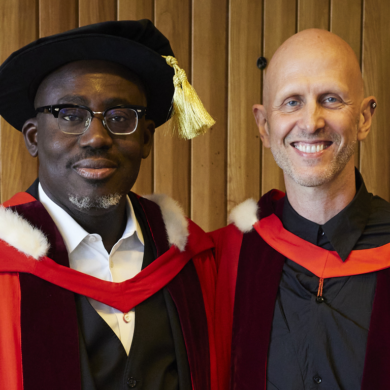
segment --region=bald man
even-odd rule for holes
[[[264,147],[270,148],[276,162],[283,171],[287,194],[274,190],[263,196],[258,203],[249,199],[232,210],[229,227],[211,233],[216,245],[216,255],[219,265],[216,330],[222,390],[289,390],[324,389],[329,390],[390,389],[387,373],[390,366],[390,226],[390,204],[378,197],[368,193],[361,175],[354,167],[354,154],[358,143],[368,136],[377,102],[374,96],[364,97],[363,83],[358,61],[349,45],[337,36],[326,31],[312,29],[298,33],[283,43],[270,62],[265,79],[263,105],[253,105],[253,111]]]

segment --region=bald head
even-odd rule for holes
[[[315,29],[308,29],[294,35],[285,41],[278,49],[275,53],[267,68],[263,92],[263,102],[267,106],[274,96],[276,90],[280,88],[287,80],[300,74],[314,76],[318,73],[318,76],[324,70],[337,73],[353,95],[361,102],[364,96],[363,91],[363,82],[359,63],[353,50],[345,41],[336,35],[325,30]]]
[[[291,37],[277,50],[268,67],[265,81],[263,105],[257,104],[253,105],[253,111],[264,146],[271,149],[276,162],[283,170],[287,189],[309,187],[320,187],[326,189],[329,183],[344,185],[349,177],[354,192],[354,153],[358,141],[363,141],[367,136],[371,127],[371,120],[377,103],[374,96],[364,98],[363,83],[358,61],[351,47],[339,37],[324,30],[310,29],[301,32]]]

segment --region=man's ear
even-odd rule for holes
[[[150,153],[153,144],[153,140],[155,131],[155,125],[154,121],[150,120],[146,119],[148,120],[145,120],[144,133],[144,138],[143,151],[142,158],[144,159],[148,157]]]
[[[31,118],[24,123],[22,130],[22,132],[26,146],[31,156],[34,157],[38,156],[38,136],[37,119],[35,118]]]
[[[360,112],[358,130],[358,134],[357,136],[359,142],[365,139],[370,131],[372,122],[372,118],[375,112],[377,104],[376,98],[373,95],[364,99],[361,105]]]
[[[252,111],[254,115],[257,126],[259,130],[261,140],[262,140],[263,144],[266,148],[270,148],[270,143],[268,127],[266,116],[266,111],[264,106],[259,104],[255,104],[252,108]]]

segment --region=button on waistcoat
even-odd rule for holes
[[[164,288],[140,304],[135,307],[135,324],[134,337],[128,357],[121,342],[112,330],[92,307],[85,296],[76,296],[80,334],[80,345],[82,384],[83,390],[114,390],[137,389],[148,390],[191,390],[191,382],[184,341],[176,308],[167,290]],[[143,263],[143,268],[150,264],[156,257],[154,245],[143,215],[139,215],[138,205],[134,205],[137,218],[141,226],[145,241],[145,251]]]

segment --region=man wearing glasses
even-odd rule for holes
[[[168,119],[174,90],[172,63],[177,65],[168,41],[149,21],[110,22],[88,26],[36,41],[14,53],[0,68],[0,114],[11,124],[23,133],[28,151],[33,156],[39,156],[39,179],[24,193],[17,194],[0,209],[0,389],[87,390],[139,388],[152,390],[215,389],[215,367],[212,332],[214,273],[211,240],[193,223],[185,218],[179,206],[166,196],[152,196],[149,201],[130,192],[137,178],[141,162],[150,153],[155,129]]]

